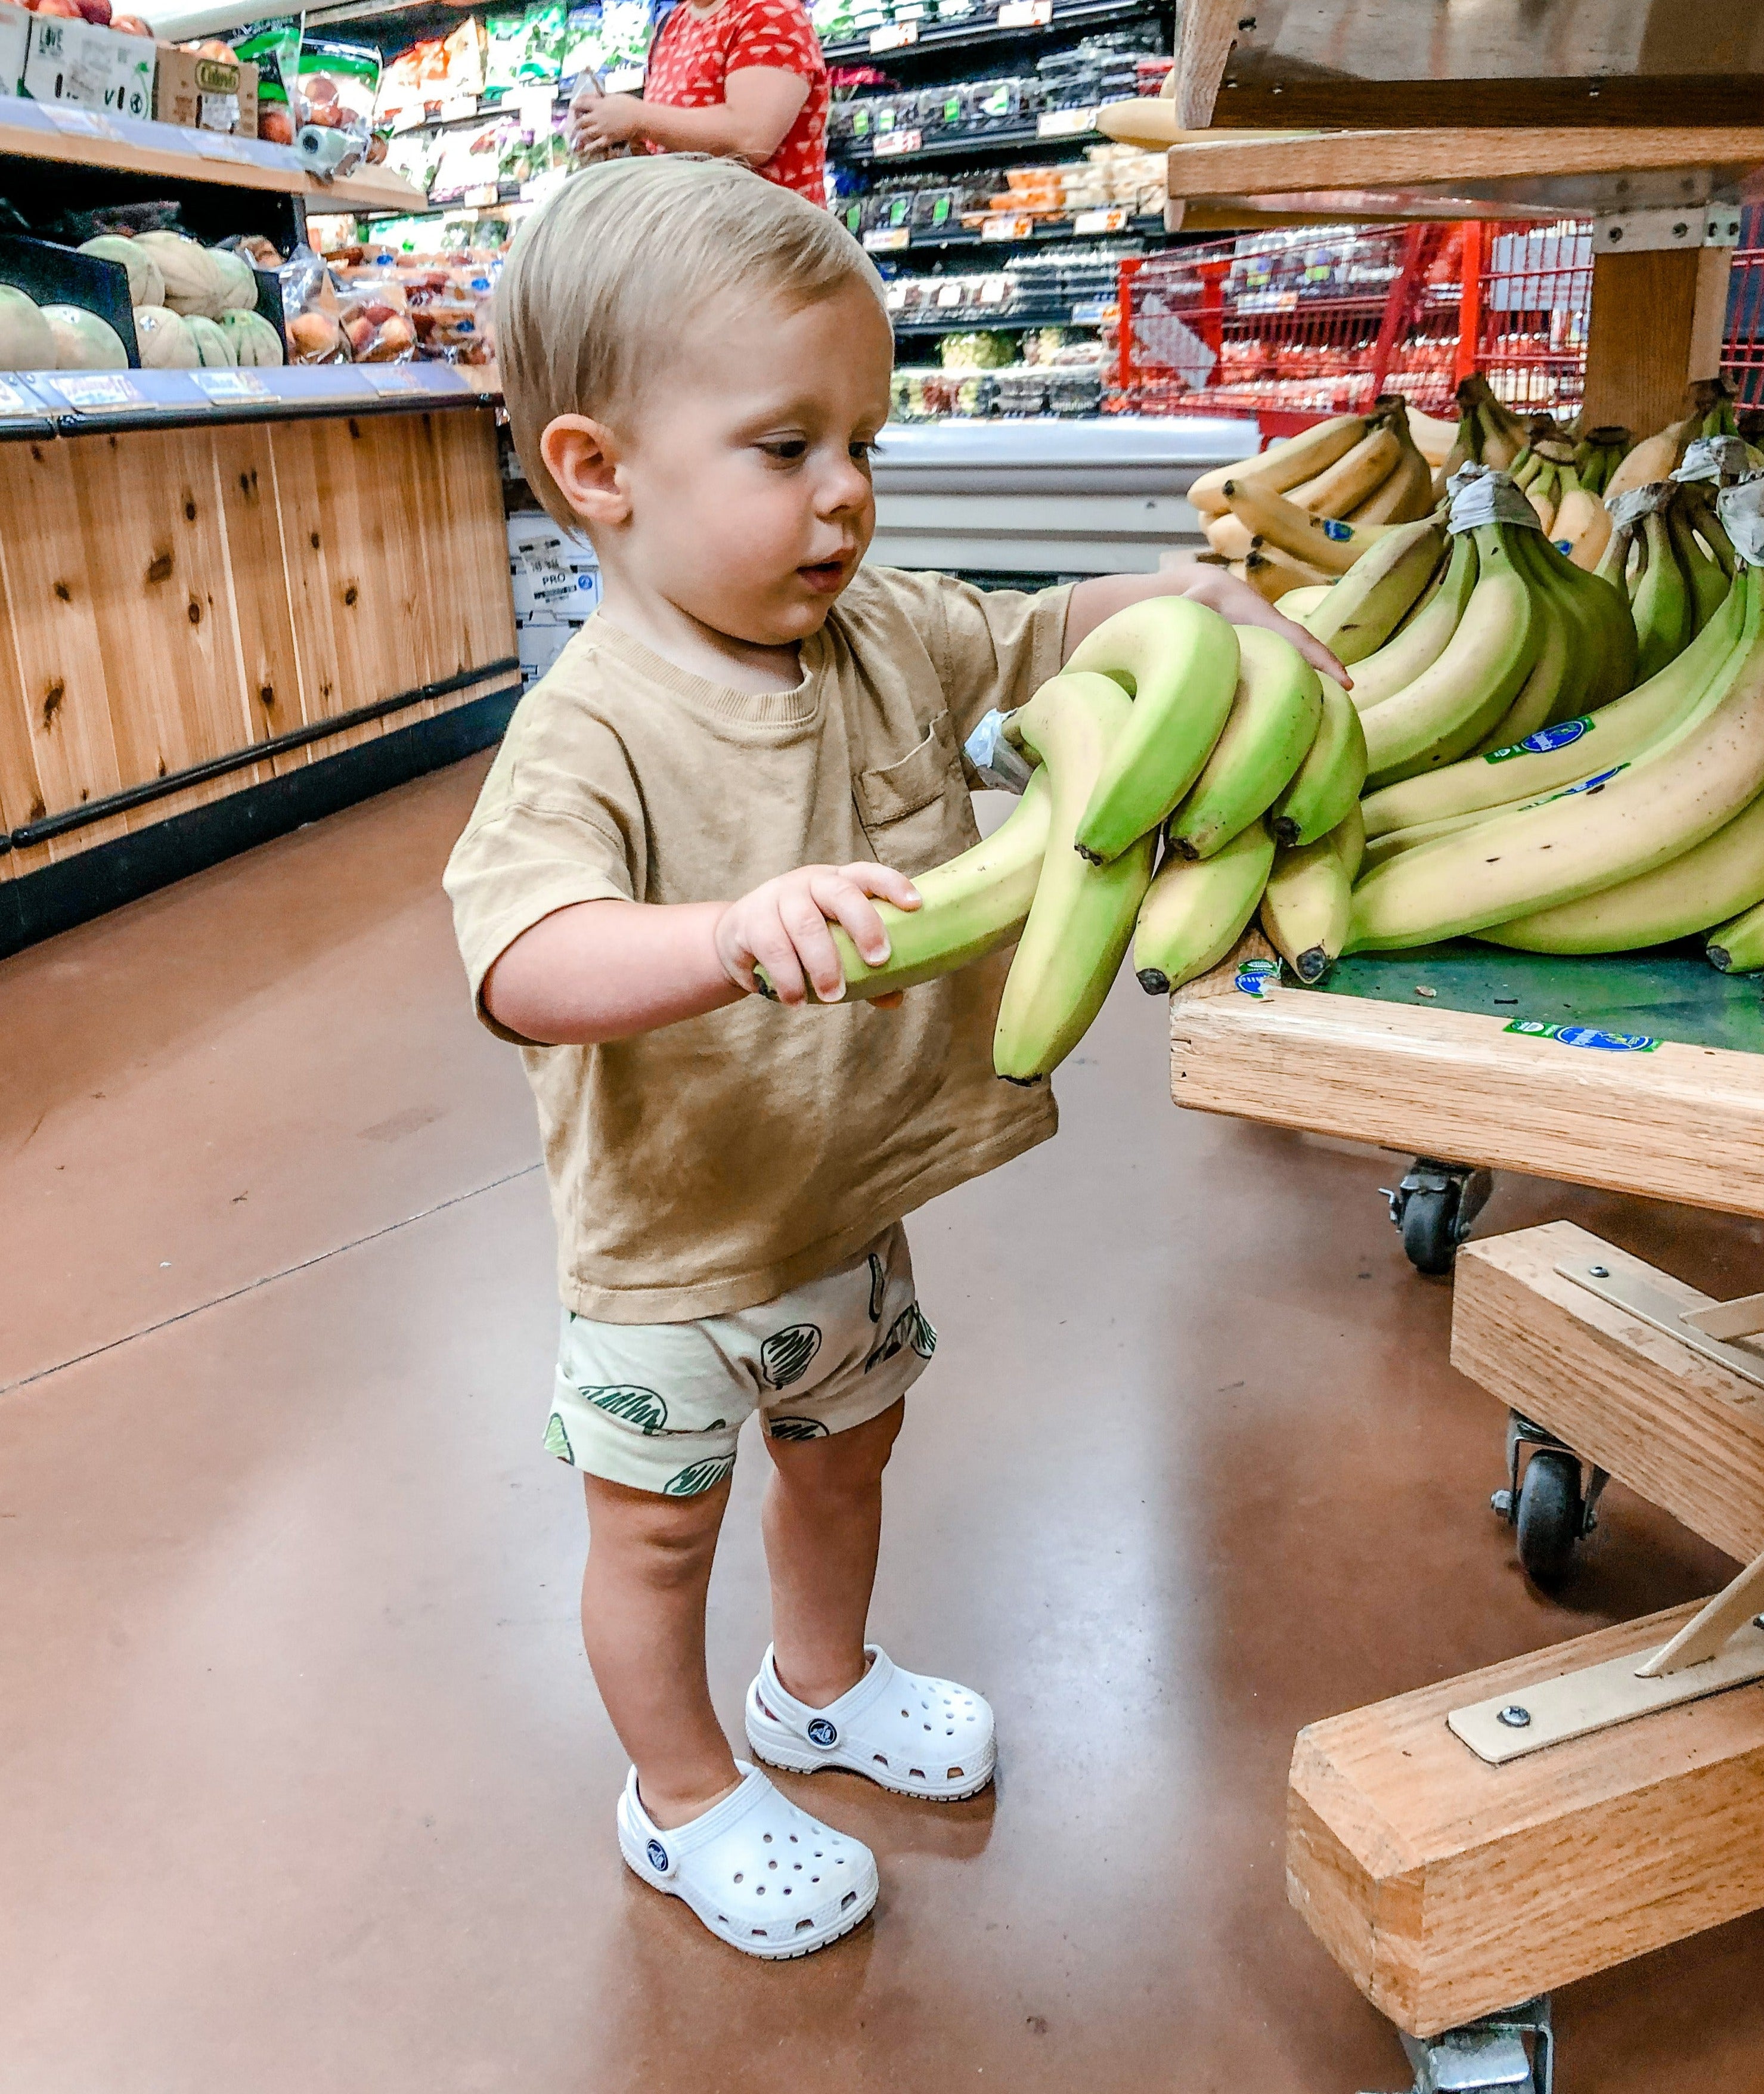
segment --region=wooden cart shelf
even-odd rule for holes
[[[1269,953],[1253,933],[1230,962],[1171,997],[1172,1093],[1177,1104],[1470,1165],[1514,1171],[1751,1215],[1764,1214],[1764,1017],[1754,984],[1718,975],[1698,958],[1650,962],[1673,986],[1643,988],[1642,962],[1535,963],[1532,956],[1490,953],[1477,962],[1449,947],[1432,955],[1376,955],[1342,963],[1330,989],[1267,987],[1256,995],[1238,987],[1240,961]],[[1601,1050],[1509,1029],[1518,1020],[1560,1025],[1573,1021],[1610,1032],[1646,1032],[1658,1044],[1643,1050]],[[1390,987],[1379,997],[1348,993],[1342,985],[1375,965]],[[1479,1008],[1453,982],[1479,966],[1489,985]],[[1637,991],[1626,1009],[1620,991],[1627,971]]]

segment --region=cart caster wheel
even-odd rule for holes
[[[1450,1275],[1457,1249],[1491,1193],[1492,1181],[1489,1172],[1419,1158],[1395,1190],[1387,1190],[1392,1221],[1400,1230],[1406,1254],[1418,1271],[1437,1277]]]
[[[1532,1454],[1519,1489],[1515,1518],[1517,1551],[1522,1567],[1534,1583],[1545,1588],[1562,1581],[1571,1566],[1575,1545],[1586,1529],[1579,1462],[1571,1453],[1542,1448]]]

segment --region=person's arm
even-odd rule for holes
[[[1077,583],[1071,589],[1064,631],[1062,660],[1067,659],[1092,631],[1116,613],[1152,597],[1180,594],[1205,604],[1237,625],[1259,625],[1277,632],[1293,644],[1319,671],[1351,689],[1349,672],[1327,647],[1276,609],[1253,589],[1216,566],[1185,560],[1154,573],[1096,577]]]
[[[514,940],[493,963],[482,984],[482,1007],[500,1026],[526,1040],[544,1045],[593,1045],[626,1038],[719,1009],[758,989],[754,969],[763,965],[776,1000],[793,1006],[805,1001],[807,981],[823,1003],[843,995],[844,974],[828,924],[842,924],[867,962],[876,966],[888,956],[889,942],[872,895],[910,910],[919,905],[916,890],[904,874],[878,863],[804,867],[768,881],[734,902],[658,906],[605,897],[558,909]]]
[[[810,83],[802,75],[772,67],[746,67],[727,75],[724,102],[706,108],[682,108],[627,95],[578,94],[570,110],[570,142],[578,150],[603,149],[642,138],[667,150],[736,157],[757,167],[775,154],[807,99]]]

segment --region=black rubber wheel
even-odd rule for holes
[[[1401,1227],[1403,1249],[1411,1264],[1421,1273],[1438,1276],[1451,1273],[1458,1241],[1456,1227],[1459,1206],[1459,1190],[1455,1185],[1444,1191],[1418,1190],[1410,1194],[1404,1207]]]
[[[1522,1566],[1535,1584],[1546,1587],[1562,1581],[1571,1566],[1575,1546],[1580,1536],[1583,1507],[1579,1462],[1570,1453],[1549,1449],[1535,1451],[1527,1463],[1520,1487],[1516,1521],[1518,1555]]]

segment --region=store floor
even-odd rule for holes
[[[1062,1083],[1062,1139],[917,1218],[918,1271],[942,1341],[895,1461],[875,1632],[905,1662],[971,1681],[997,1704],[1003,1744],[997,1788],[964,1806],[918,1806],[840,1775],[791,1789],[877,1849],[884,1888],[873,1925],[802,1966],[747,1963],[622,1871],[610,1818],[623,1767],[580,1653],[575,1592],[584,1528],[574,1480],[541,1452],[553,1331],[550,1225],[519,1066],[467,1018],[437,875],[482,771],[482,758],[304,832],[0,966],[0,2087],[24,2094],[755,2094],[779,2087],[1340,2094],[1408,2083],[1395,2041],[1284,1902],[1284,1773],[1306,1721],[1715,1588],[1723,1560],[1622,1491],[1562,1605],[1528,1590],[1486,1502],[1501,1464],[1499,1410],[1445,1364],[1449,1289],[1410,1273],[1377,1197],[1389,1159],[1172,1109],[1161,1010],[1127,980]],[[1559,1995],[1563,2094],[1764,2089],[1764,1920],[1748,1921]],[[1757,1227],[1510,1180],[1482,1229],[1569,1214],[1725,1295],[1763,1285]],[[745,1451],[711,1607],[716,1695],[731,1726],[766,1633],[755,1501],[764,1455]]]

